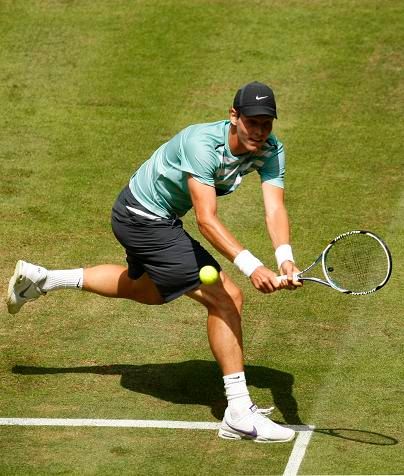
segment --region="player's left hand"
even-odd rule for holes
[[[281,281],[281,285],[282,289],[294,290],[298,287],[302,287],[302,282],[295,279],[293,275],[300,272],[296,265],[291,261],[286,260],[282,264],[280,268],[280,275],[287,275],[287,279]]]

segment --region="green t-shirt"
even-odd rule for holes
[[[132,193],[141,204],[153,213],[162,217],[182,216],[192,207],[192,203],[187,183],[188,174],[192,176],[201,183],[215,187],[217,196],[233,192],[240,184],[243,176],[255,170],[259,173],[262,182],[268,182],[276,186],[284,188],[285,153],[282,143],[271,133],[259,153],[248,153],[238,156],[231,155],[228,141],[230,121],[225,120],[211,123],[192,125],[186,128],[156,150],[150,158],[144,163],[140,167],[130,179],[129,186]]]

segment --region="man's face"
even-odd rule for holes
[[[237,115],[237,113],[232,115],[231,120],[233,125],[236,126],[237,131],[238,145],[237,149],[239,153],[250,152],[256,152],[261,149],[272,129],[273,125],[273,117],[264,115],[252,116],[244,116],[243,114]]]

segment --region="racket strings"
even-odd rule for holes
[[[348,290],[354,292],[367,292],[379,286],[385,279],[387,275],[389,266],[388,259],[383,247],[376,239],[369,235],[365,234],[353,234],[348,235],[334,243],[330,249],[326,257],[326,271],[329,278],[338,288]]]

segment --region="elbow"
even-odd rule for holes
[[[197,225],[199,230],[202,235],[206,236],[210,227],[209,224],[209,222],[205,220],[197,220]]]
[[[265,214],[265,218],[267,221],[273,219],[273,217],[283,213],[286,213],[286,208],[284,204],[280,204],[278,205],[274,205],[267,210]]]
[[[265,213],[265,221],[267,226],[272,224],[284,216],[287,216],[287,212],[285,207],[283,206],[278,206],[272,208]]]
[[[202,216],[198,216],[197,214],[196,219],[197,225],[199,230],[202,235],[206,237],[209,233],[213,226],[214,217],[204,215]]]
[[[273,219],[274,217],[277,213],[277,209],[276,208],[272,208],[266,212],[265,215],[265,219],[266,223],[270,223]]]

